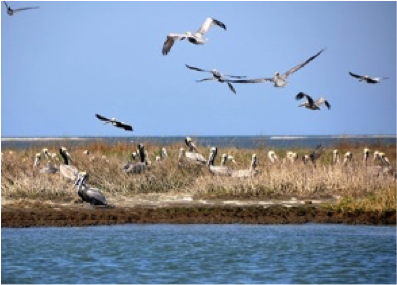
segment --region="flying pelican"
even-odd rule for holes
[[[35,160],[33,166],[34,168],[39,166],[41,161],[41,153],[36,153],[35,158]]]
[[[8,2],[4,1],[5,7],[6,5],[7,13],[8,15],[12,16],[16,13],[24,10],[34,9],[38,9],[39,8],[38,6],[32,7],[25,7],[16,9],[12,9],[7,3]]]
[[[250,167],[249,169],[245,169],[233,171],[232,172],[231,176],[234,177],[239,177],[241,178],[246,177],[250,177],[255,176],[260,173],[259,172],[256,168],[257,166],[257,155],[253,153],[251,162]]]
[[[237,78],[243,78],[247,77],[245,76],[225,75],[219,72],[215,69],[211,70],[206,70],[199,68],[191,66],[190,66],[186,64],[186,67],[190,69],[203,72],[207,72],[212,74],[212,77],[208,78],[200,79],[202,80],[198,80],[195,82],[201,82],[211,80],[215,80],[221,83],[227,83],[230,90],[235,94],[236,94],[236,91],[232,84],[228,81],[230,80],[224,77]]]
[[[327,100],[323,97],[318,98],[314,103],[313,99],[310,96],[302,92],[300,92],[295,96],[296,100],[299,100],[305,97],[307,98],[306,102],[298,106],[299,107],[304,107],[313,110],[320,110],[319,106],[320,106],[324,103],[329,110],[331,107],[331,106]]]
[[[270,164],[274,164],[276,160],[278,163],[279,159],[278,157],[273,150],[270,150],[268,153],[268,158],[270,162]]]
[[[339,152],[337,149],[334,149],[333,152],[333,164],[338,164],[340,163]]]
[[[214,166],[214,162],[217,155],[217,151],[218,151],[216,147],[212,147],[210,150],[210,153],[207,165],[209,168],[209,170],[212,174],[222,176],[231,176],[232,172],[231,169],[225,166]]]
[[[144,145],[142,144],[138,144],[138,149],[135,153],[135,157],[134,154],[134,152],[132,156],[134,161],[136,156],[137,158],[138,156],[140,160],[141,161],[137,163],[131,162],[127,163],[123,168],[126,174],[127,173],[141,173],[145,170],[146,170],[148,163],[147,164],[146,154],[147,154],[144,148]]]
[[[343,165],[347,165],[347,163],[351,161],[353,156],[351,152],[349,151],[344,154],[344,158]]]
[[[231,80],[228,82],[237,83],[259,83],[270,82],[274,83],[274,87],[285,87],[288,83],[287,79],[290,75],[294,73],[303,67],[318,56],[325,50],[323,49],[322,49],[315,55],[311,57],[304,62],[292,68],[283,74],[281,74],[277,71],[272,78],[249,79],[247,80]]]
[[[225,166],[227,161],[229,161],[229,160],[233,162],[235,164],[237,164],[233,156],[227,154],[223,154],[221,160],[221,164],[219,165],[224,166]]]
[[[197,32],[193,34],[189,31],[184,34],[170,33],[167,37],[165,41],[162,49],[162,53],[163,55],[167,55],[170,51],[176,40],[182,40],[186,39],[191,43],[196,45],[200,45],[205,44],[208,40],[203,37],[205,33],[207,33],[210,28],[214,25],[216,25],[226,30],[226,25],[221,22],[213,18],[206,18],[206,19],[203,24]]]
[[[127,131],[133,131],[133,128],[129,125],[123,122],[121,122],[117,120],[114,118],[109,119],[98,114],[96,114],[96,117],[101,120],[106,122],[104,124],[110,123],[114,126],[117,127],[122,128]]]
[[[363,162],[366,166],[367,164],[367,162],[369,157],[369,153],[370,149],[366,148],[364,148],[363,153]]]
[[[83,201],[91,204],[92,205],[100,205],[109,206],[104,195],[97,189],[95,188],[88,188],[86,184],[87,181],[89,176],[86,172],[80,172],[77,177],[77,178],[75,182],[75,186],[78,186],[77,191],[77,192],[79,196]]]
[[[77,177],[78,173],[78,169],[74,166],[70,164],[71,159],[72,160],[70,155],[65,147],[61,147],[59,150],[61,157],[63,158],[64,164],[60,164],[60,171],[61,175],[67,179],[69,181],[75,181]]]
[[[351,72],[348,73],[353,77],[358,78],[360,82],[363,81],[367,82],[368,83],[372,84],[381,83],[379,82],[385,79],[390,79],[387,77],[370,77],[367,75],[363,76],[355,74]]]

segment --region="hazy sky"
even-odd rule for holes
[[[24,11],[10,18],[2,2],[1,21],[1,123],[3,137],[26,136],[103,136],[150,135],[295,135],[396,134],[396,2],[10,2],[12,8],[38,5],[41,9]],[[199,83],[194,82],[209,75],[186,69],[185,64],[208,69],[214,68],[226,74],[246,75],[250,78],[269,77],[276,71],[284,72],[325,48],[325,52],[289,78],[289,84],[284,88],[275,88],[271,83],[255,84],[234,84],[238,94],[231,93],[226,85],[210,81]],[[168,32],[195,32],[207,17],[212,17],[226,23],[227,31],[215,26],[205,36],[210,39],[205,45],[196,46],[184,41],[176,42],[168,56],[162,56],[161,49]],[[295,100],[295,96],[300,90],[316,98],[323,95],[331,103],[331,110],[313,111],[297,107],[301,102]],[[102,123],[95,118],[96,113],[131,123],[134,129],[132,133]],[[363,75],[386,76],[391,79],[375,85],[359,82],[349,75],[349,71]]]

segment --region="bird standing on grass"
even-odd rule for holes
[[[78,173],[78,168],[73,165],[70,164],[72,160],[70,155],[66,148],[65,147],[61,147],[59,150],[61,156],[64,162],[64,164],[60,164],[60,172],[63,177],[70,181],[75,181],[77,177]]]

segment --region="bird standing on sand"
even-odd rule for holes
[[[383,80],[388,79],[388,77],[371,77],[367,75],[363,76],[355,74],[351,72],[349,72],[350,75],[355,78],[359,79],[359,82],[365,81],[367,83],[374,84],[379,83]]]
[[[122,128],[127,131],[133,131],[133,128],[129,125],[123,122],[121,122],[117,120],[114,118],[109,119],[98,114],[96,114],[96,117],[100,120],[105,122],[104,124],[110,123],[114,126],[117,127]]]
[[[39,9],[39,7],[38,6],[32,7],[25,7],[16,9],[12,9],[7,3],[8,2],[4,1],[5,7],[6,5],[7,13],[8,15],[12,16],[16,13],[21,11],[33,9]]]
[[[323,105],[324,103],[329,110],[331,107],[331,106],[327,100],[323,97],[318,98],[314,103],[314,100],[310,96],[302,92],[300,92],[295,96],[296,100],[299,100],[305,97],[307,98],[306,102],[298,106],[299,107],[304,107],[313,110],[320,110],[319,106]]]
[[[75,182],[75,186],[79,186],[77,188],[77,192],[79,196],[83,201],[91,204],[92,205],[98,205],[109,206],[104,195],[98,189],[94,188],[88,188],[86,183],[89,177],[87,173],[86,172],[82,172],[80,173],[79,173]]]

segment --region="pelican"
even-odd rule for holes
[[[213,18],[206,18],[206,19],[203,24],[196,33],[192,34],[192,33],[188,31],[184,34],[170,33],[167,37],[165,41],[162,49],[162,53],[165,57],[170,51],[176,40],[182,40],[186,39],[191,43],[196,45],[200,45],[204,44],[209,40],[204,38],[204,34],[207,33],[210,28],[214,25],[216,25],[226,30],[226,25],[221,22]]]
[[[140,162],[136,163],[130,162],[125,165],[124,164],[123,170],[124,168],[125,173],[141,173],[145,170],[146,170],[148,163],[147,164],[146,154],[147,154],[144,148],[143,144],[138,144],[138,149],[135,153],[136,154],[134,158],[134,154],[134,152],[132,156],[135,161],[135,157],[139,157],[140,158]]]
[[[351,152],[349,151],[344,154],[344,158],[343,165],[347,165],[347,163],[351,161],[353,156]]]
[[[178,161],[181,163],[184,158],[187,162],[195,164],[202,165],[206,164],[207,160],[203,157],[204,156],[198,153],[188,152],[183,148],[180,148],[179,152]]]
[[[210,150],[210,153],[207,165],[209,168],[209,170],[212,174],[222,176],[231,176],[232,172],[231,169],[225,166],[214,166],[214,162],[217,155],[217,151],[218,151],[216,147],[212,147]]]
[[[227,154],[223,154],[221,160],[221,166],[225,166],[227,161],[231,161],[235,164],[237,164],[233,156]]]
[[[59,169],[53,166],[51,162],[52,161],[48,161],[46,166],[39,170],[39,173],[54,173],[58,172]]]
[[[321,156],[323,152],[323,148],[321,144],[319,146],[318,144],[316,148],[309,156],[310,160],[311,160],[315,167],[316,164],[315,163]]]
[[[84,150],[83,153],[85,155],[89,155],[90,154],[89,150]]]
[[[39,166],[41,161],[41,153],[36,153],[35,158],[35,160],[33,166],[34,168]]]
[[[286,158],[290,163],[294,163],[298,158],[298,154],[296,152],[288,151],[286,154]]]
[[[334,149],[333,152],[333,164],[338,164],[340,163],[339,152],[337,149]]]
[[[361,83],[361,81],[365,81],[367,83],[374,84],[379,83],[383,80],[386,79],[390,79],[387,77],[371,77],[367,75],[363,76],[355,74],[351,72],[348,73],[353,77],[357,78]]]
[[[232,171],[232,177],[239,177],[241,178],[246,177],[250,177],[255,176],[260,172],[256,169],[257,165],[257,155],[253,153],[251,162],[250,167],[249,169],[244,169],[240,170]]]
[[[279,159],[278,157],[273,150],[270,150],[268,153],[268,158],[270,162],[270,164],[274,164],[277,160],[278,163]]]
[[[377,158],[381,160],[379,161],[381,161],[383,165],[390,166],[391,166],[390,162],[386,155],[384,154],[386,153],[381,152],[377,152]]]
[[[184,155],[188,160],[193,161],[200,162],[198,163],[204,164],[207,162],[203,155],[198,152],[198,150],[193,141],[190,137],[186,137],[185,139],[185,143],[189,148],[189,152],[184,151]]]
[[[185,143],[189,148],[189,152],[197,152],[198,154],[198,150],[193,141],[190,137],[186,137],[185,139]]]
[[[306,154],[302,156],[302,160],[305,165],[310,159],[310,155]]]
[[[319,106],[320,106],[324,103],[329,110],[331,107],[328,101],[323,97],[318,98],[314,103],[314,100],[310,96],[302,92],[300,92],[295,96],[296,100],[299,100],[305,97],[307,98],[306,102],[298,106],[299,107],[304,107],[313,110],[320,110]]]
[[[110,123],[114,126],[117,127],[122,128],[127,131],[133,131],[133,128],[129,125],[123,122],[121,122],[117,120],[114,118],[109,119],[98,114],[96,114],[96,117],[100,120],[105,121],[104,125],[105,124]]]
[[[16,9],[12,9],[7,3],[7,2],[4,1],[5,7],[6,5],[7,13],[8,15],[12,16],[16,13],[24,10],[36,9],[40,8],[38,6],[32,7],[25,7]]]
[[[227,83],[230,90],[235,94],[236,94],[236,91],[232,84],[228,81],[230,80],[224,77],[237,78],[245,78],[246,76],[226,75],[223,74],[219,72],[215,69],[210,70],[206,70],[199,68],[191,66],[190,66],[186,64],[186,67],[190,69],[203,72],[207,72],[212,74],[212,77],[208,78],[201,79],[196,81],[197,83],[210,80],[215,80],[221,83]]]
[[[363,162],[366,166],[367,164],[367,162],[369,157],[369,153],[370,149],[366,148],[364,148],[363,153]]]
[[[78,186],[77,191],[77,193],[81,199],[85,202],[89,203],[92,205],[100,205],[109,206],[104,195],[98,189],[94,188],[88,188],[86,184],[87,181],[89,176],[86,172],[80,172],[77,177],[76,181],[75,182],[75,186]]]
[[[65,147],[61,147],[59,150],[61,157],[63,158],[64,164],[60,164],[60,171],[61,175],[67,179],[69,181],[75,181],[77,177],[78,173],[78,169],[74,166],[70,164],[71,159],[72,160],[70,155]]]
[[[311,57],[304,62],[295,66],[283,74],[281,74],[277,71],[272,78],[249,79],[247,80],[231,80],[228,82],[237,83],[259,83],[270,82],[274,83],[274,87],[285,87],[288,83],[287,79],[290,75],[294,73],[303,67],[322,53],[325,49],[322,49],[315,55]]]
[[[161,160],[163,160],[167,158],[168,156],[167,152],[165,147],[164,146],[161,150],[161,155],[160,156]]]
[[[50,160],[51,157],[48,149],[46,148],[45,147],[42,151],[42,152],[44,156],[47,160],[47,161]]]

